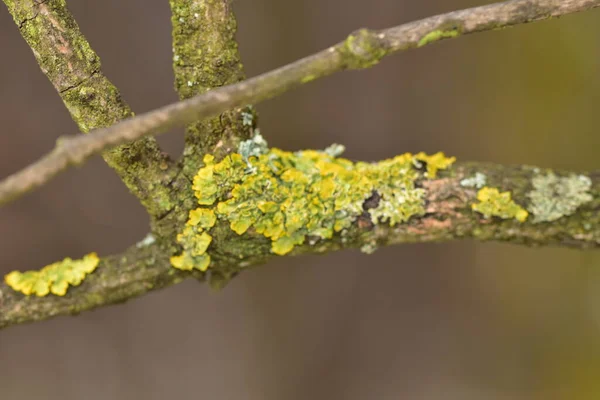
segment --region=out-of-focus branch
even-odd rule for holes
[[[128,105],[124,102],[115,86],[104,76],[100,68],[100,60],[80,31],[64,0],[33,1],[29,0],[4,0],[21,34],[30,46],[41,69],[56,89],[77,125],[84,132],[99,128],[105,128],[134,115]],[[143,204],[151,215],[160,215],[167,211],[169,204],[169,196],[160,183],[169,181],[170,177],[169,165],[170,161],[165,153],[161,152],[154,138],[148,136],[103,152],[103,158],[117,173],[129,189]]]
[[[229,0],[170,0],[172,14],[173,64],[175,76],[175,87],[181,100],[187,99],[213,89],[241,81],[245,78],[236,40],[237,22]],[[183,169],[184,174],[190,178],[199,168],[204,154],[209,153],[219,156],[220,151],[230,148],[237,148],[239,141],[247,139],[252,130],[242,124],[241,110],[237,108],[206,119],[198,120],[188,125],[186,130]]]
[[[600,7],[600,0],[513,0],[504,2],[447,13],[379,31],[359,30],[337,45],[278,69],[239,83],[215,89],[191,98],[121,122],[107,128],[99,129],[85,136],[76,136],[63,139],[56,149],[36,162],[0,182],[0,205],[46,182],[69,165],[81,163],[90,156],[107,148],[145,136],[163,133],[171,128],[216,115],[230,109],[272,98],[300,85],[329,75],[337,71],[370,67],[386,56],[402,50],[423,46],[441,40],[550,18]],[[3,0],[9,4],[15,4],[15,0]]]
[[[531,167],[511,167],[479,163],[459,163],[447,171],[442,171],[437,179],[423,181],[426,205],[425,214],[393,227],[383,224],[374,225],[365,220],[357,219],[344,235],[296,247],[291,254],[324,253],[345,248],[359,248],[370,252],[381,246],[403,243],[447,241],[466,238],[542,246],[558,246],[600,249],[600,173],[578,175],[562,171],[544,171]],[[45,297],[25,296],[0,282],[0,328],[21,323],[37,321],[60,315],[74,315],[94,308],[125,301],[153,290],[177,283],[191,275],[171,267],[169,261],[172,238],[159,238],[154,242],[146,240],[123,253],[103,259],[95,272],[89,275],[80,286],[71,288],[63,298],[51,295]],[[271,241],[256,233],[237,234],[230,230],[228,224],[219,222],[213,229],[218,230],[218,239],[212,242],[208,251],[211,257],[210,278],[197,271],[193,276],[200,279],[206,278],[218,286],[245,268],[262,263],[276,256],[271,253]],[[479,187],[483,184],[511,192],[513,201],[529,210],[531,214],[524,223],[512,218],[486,217],[473,209]],[[537,189],[545,198],[537,198],[531,194],[532,186],[536,186],[535,177],[552,178],[546,189]],[[585,182],[585,194],[578,193],[579,203],[575,199],[576,190],[568,191],[573,182]],[[538,221],[543,216],[538,205],[532,204],[540,201],[546,205],[546,221]],[[565,190],[556,191],[561,184]],[[560,210],[564,215],[556,214]]]

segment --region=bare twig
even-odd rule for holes
[[[0,182],[0,203],[4,203],[44,183],[71,164],[79,164],[91,155],[110,147],[146,136],[162,133],[176,126],[180,126],[215,115],[231,108],[259,102],[276,96],[300,85],[345,69],[367,68],[375,64],[385,56],[402,50],[423,46],[444,39],[546,19],[600,7],[600,0],[513,0],[499,3],[452,12],[409,23],[381,31],[359,30],[337,45],[278,69],[239,83],[212,90],[197,96],[124,121],[110,127],[96,130],[88,135],[65,138],[56,149],[30,166]]]
[[[23,37],[32,49],[41,69],[56,89],[77,125],[82,132],[109,126],[134,115],[128,105],[124,102],[115,86],[104,76],[100,68],[100,59],[90,46],[67,7],[65,1],[57,0],[38,1],[4,0]],[[145,137],[132,142],[109,150],[103,153],[103,158],[117,173],[132,193],[138,197],[151,215],[159,215],[166,212],[164,205],[168,204],[166,192],[158,182],[169,181],[168,167],[170,162],[166,154],[160,151],[155,139],[151,137]]]
[[[552,176],[573,179],[573,174],[562,171],[544,171],[531,167],[510,167],[479,163],[462,163],[442,172],[438,179],[423,181],[423,187],[426,192],[426,214],[393,227],[382,224],[375,226],[363,220],[355,220],[344,236],[296,247],[292,254],[322,253],[344,248],[360,248],[369,252],[378,247],[400,243],[437,242],[468,238],[531,245],[547,245],[600,249],[600,173],[586,175],[585,181],[590,184],[579,207],[562,208],[569,215],[553,216],[546,222],[535,221],[540,215],[534,214],[523,223],[513,219],[487,218],[471,209],[481,182],[477,176],[485,176],[486,184],[504,190],[510,190],[514,201],[532,211],[538,211],[538,207],[531,204],[531,181],[536,176]],[[169,263],[170,248],[160,247],[156,242],[144,241],[121,254],[103,259],[95,272],[89,275],[80,287],[70,288],[66,296],[26,297],[0,282],[0,328],[16,324],[41,320],[60,315],[72,315],[94,308],[125,301],[151,291],[179,282],[189,275],[171,267]],[[262,263],[276,256],[270,253],[271,243],[259,234],[248,232],[240,236],[229,229],[228,224],[212,228],[219,230],[219,240],[211,243],[208,251],[211,257],[210,280],[213,285],[219,285],[245,268]],[[552,214],[562,207],[554,207],[550,196],[547,210]],[[572,204],[567,196],[554,199],[557,203]],[[204,277],[197,271],[196,278]]]

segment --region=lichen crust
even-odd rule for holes
[[[227,222],[231,230],[240,235],[250,231],[271,239],[271,252],[283,256],[308,239],[310,243],[328,239],[348,228],[362,215],[374,224],[387,224],[391,226],[406,222],[410,217],[424,214],[424,190],[415,184],[419,179],[435,179],[438,170],[447,168],[456,160],[441,153],[431,155],[406,153],[377,163],[355,162],[339,157],[344,146],[334,145],[325,150],[307,150],[291,152],[273,148],[248,156],[233,152],[217,162],[211,154],[204,157],[204,165],[193,178],[193,187],[199,208],[190,211],[188,221],[176,240],[184,250],[171,258],[171,265],[177,269],[206,271],[210,264],[209,249],[212,239],[209,231],[218,220]],[[376,194],[378,200],[376,206],[365,207],[365,201]]]
[[[65,296],[69,286],[77,286],[84,280],[86,276],[94,271],[99,263],[99,259],[96,253],[89,253],[82,258],[74,260],[68,257],[62,260],[46,266],[40,270],[34,270],[23,272],[17,271],[13,271],[5,276],[5,282],[13,289],[26,295],[30,295],[34,294],[39,297],[45,296],[51,293],[58,296]]]
[[[593,197],[589,192],[592,185],[590,178],[584,175],[577,175],[573,174],[569,176],[560,177],[551,172],[546,174],[536,174],[532,179],[533,190],[526,195],[531,199],[531,203],[528,208],[534,217],[533,221],[534,223],[554,221],[564,216],[572,215],[582,204],[592,201]]]
[[[478,203],[473,203],[471,206],[473,210],[482,214],[487,218],[491,218],[493,216],[505,219],[511,219],[513,218],[520,222],[524,222],[528,216],[528,212],[512,200],[510,191],[500,192],[497,188],[483,187],[478,191],[477,196]]]

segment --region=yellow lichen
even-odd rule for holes
[[[514,218],[520,222],[524,222],[528,216],[528,212],[513,201],[510,192],[501,192],[496,188],[484,187],[478,191],[477,196],[478,203],[472,204],[472,209],[482,214],[487,218],[494,216],[506,219]]]
[[[437,171],[441,169],[446,169],[456,161],[456,157],[447,157],[441,152],[432,155],[428,155],[424,152],[420,152],[414,156],[415,160],[426,163],[427,177],[432,179],[436,177]]]
[[[204,165],[193,179],[193,188],[200,207],[191,211],[187,225],[177,238],[183,249],[182,253],[170,259],[175,268],[207,270],[210,260],[205,252],[210,244],[208,232],[218,218],[229,223],[229,228],[240,235],[251,230],[270,239],[272,252],[279,255],[287,254],[297,245],[303,244],[308,236],[315,239],[329,239],[336,233],[348,228],[360,216],[366,213],[374,224],[383,223],[393,225],[407,221],[410,217],[424,214],[424,189],[415,186],[416,180],[435,177],[438,170],[449,167],[455,160],[438,153],[430,156],[423,153],[413,155],[408,153],[376,163],[354,162],[337,156],[343,148],[331,150],[322,151],[308,150],[293,153],[274,148],[230,154],[218,163],[209,155],[204,158]],[[376,204],[366,209],[363,204],[376,193]],[[426,163],[426,174],[421,171],[422,163]]]
[[[67,257],[63,260],[49,265],[39,270],[22,272],[18,271],[13,271],[5,276],[5,282],[13,289],[21,292],[26,295],[30,295],[34,294],[41,297],[51,293],[60,296],[65,296],[69,285],[76,286],[80,284],[88,274],[94,271],[99,263],[99,259],[95,253],[91,253],[78,260],[73,260]]]
[[[214,226],[216,222],[216,215],[212,209],[202,208],[198,208],[190,211],[188,220],[185,227],[181,233],[177,235],[177,242],[183,247],[184,251],[181,255],[170,257],[171,266],[183,270],[191,270],[195,268],[205,272],[210,263],[210,256],[205,253],[211,242],[212,238],[206,231]]]

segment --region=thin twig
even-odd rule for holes
[[[55,88],[81,132],[107,127],[134,115],[116,88],[103,74],[100,67],[100,59],[80,31],[78,25],[68,9],[65,1],[58,0],[38,1],[4,0],[21,34],[30,46],[41,69]],[[146,208],[150,215],[160,215],[168,211],[162,206],[169,203],[164,199],[169,196],[159,182],[169,182],[170,161],[165,153],[161,152],[154,137],[144,137],[132,142],[109,150],[103,153],[103,158],[116,172],[132,193],[137,197]]]
[[[600,7],[600,0],[513,0],[500,3],[457,11],[428,18],[380,31],[359,30],[337,45],[283,67],[237,84],[226,86],[121,122],[108,128],[99,129],[87,135],[74,136],[63,139],[56,149],[36,162],[0,182],[0,205],[44,183],[70,165],[81,163],[90,156],[109,147],[137,139],[143,136],[163,133],[171,128],[188,124],[249,103],[256,103],[274,97],[300,85],[329,75],[337,71],[370,67],[386,56],[399,51],[422,46],[444,39],[536,21]]]

